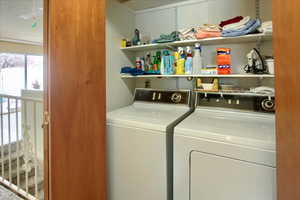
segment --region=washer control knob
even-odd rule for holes
[[[176,103],[180,103],[182,99],[182,95],[179,93],[175,93],[173,94],[172,94],[171,98],[172,102]]]

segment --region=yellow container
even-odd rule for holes
[[[127,40],[126,39],[122,39],[121,43],[121,47],[124,48],[126,48],[127,44]]]
[[[177,60],[176,73],[178,75],[184,75],[185,73],[185,59],[183,58],[181,58]]]

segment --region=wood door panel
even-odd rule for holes
[[[49,108],[51,116],[49,139],[50,149],[49,148],[50,161],[49,165],[50,195],[50,200],[82,200],[86,199],[97,200],[103,200],[106,198],[105,143],[106,110],[105,91],[105,0],[69,0],[65,1],[57,0],[49,0],[48,39],[48,62],[49,72],[48,76]]]
[[[290,1],[273,0],[273,2],[274,43],[276,72],[276,111],[277,145],[277,170],[278,200],[293,200],[300,199],[300,120],[300,90],[299,86],[300,74],[300,63],[298,50],[300,46],[300,16],[299,12],[300,4],[300,0],[288,0]]]

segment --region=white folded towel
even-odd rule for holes
[[[232,29],[237,30],[242,28],[250,21],[251,17],[250,16],[246,16],[248,17],[245,17],[239,22],[231,24],[229,24],[223,27],[223,30],[230,30]]]
[[[273,28],[272,21],[265,21],[267,22],[263,22],[262,24],[258,29],[259,32],[264,33],[268,33],[273,32]]]

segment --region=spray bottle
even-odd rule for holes
[[[193,74],[198,75],[196,74],[201,74],[202,68],[203,66],[201,52],[201,46],[198,42],[197,44],[196,42],[195,47],[193,61]]]
[[[178,50],[178,55],[179,57],[177,61],[176,72],[177,75],[184,75],[185,73],[185,58],[184,49],[181,47],[179,47]]]
[[[192,74],[193,72],[193,58],[192,49],[191,47],[187,47],[186,51],[187,55],[187,57],[185,63],[185,74]]]

